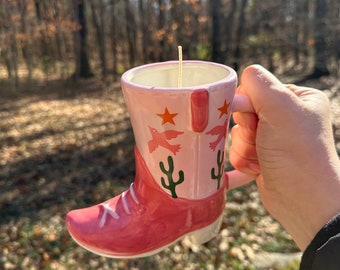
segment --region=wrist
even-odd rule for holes
[[[300,249],[304,251],[321,228],[334,216],[340,212],[340,165],[339,160],[332,162],[328,158],[328,161],[308,168],[298,168],[287,171],[283,170],[281,176],[287,180],[279,184],[275,181],[276,177],[269,179],[262,175],[267,181],[263,181],[262,176],[257,178],[257,182],[263,203],[272,216],[278,220],[292,237]]]
[[[300,269],[312,269],[312,268],[317,257],[320,250],[321,252],[320,257],[328,253],[322,252],[322,249],[329,249],[334,250],[334,242],[332,246],[329,244],[332,239],[338,241],[336,238],[340,238],[340,213],[338,215],[332,218],[327,224],[323,226],[313,239],[303,254],[300,265]],[[325,259],[326,258],[322,258],[318,260],[325,263],[325,261],[329,262],[329,258]]]
[[[297,199],[300,203],[300,212],[299,216],[302,224],[305,228],[300,227],[300,231],[295,235],[296,242],[302,251],[304,251],[314,238],[315,236],[332,218],[340,213],[340,163],[337,167],[333,166],[331,170],[327,169],[327,175],[326,173],[319,177],[314,178],[314,180],[310,179],[309,183],[304,182],[310,184],[306,188],[305,196],[298,197]],[[321,181],[322,185],[319,185]]]

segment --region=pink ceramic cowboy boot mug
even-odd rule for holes
[[[88,250],[103,256],[119,258],[131,258],[148,256],[156,253],[185,236],[189,236],[193,243],[198,244],[208,241],[219,232],[226,200],[225,195],[228,188],[228,175],[224,172],[226,140],[231,111],[253,111],[247,98],[235,94],[237,83],[236,71],[227,66],[210,62],[196,61],[183,61],[182,72],[182,85],[178,88],[179,61],[170,61],[136,67],[124,73],[121,80],[123,92],[131,120],[136,143],[135,151],[136,167],[136,177],[128,190],[100,204],[88,208],[71,211],[67,216],[66,221],[70,234],[76,242]]]

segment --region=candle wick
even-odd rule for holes
[[[179,63],[178,82],[178,88],[181,88],[182,86],[183,70],[183,65],[182,61],[183,63],[182,54],[182,46],[178,46],[178,53]]]

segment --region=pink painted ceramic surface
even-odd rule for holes
[[[66,223],[69,233],[78,244],[91,251],[103,256],[118,258],[132,258],[148,256],[156,253],[185,236],[189,237],[195,244],[204,243],[216,235],[222,222],[228,178],[224,171],[225,143],[229,119],[237,81],[235,71],[225,66],[208,62],[194,61],[183,61],[183,87],[177,88],[178,62],[173,61],[142,66],[128,71],[122,76],[122,85],[134,132],[136,143],[135,151],[136,167],[136,177],[128,190],[102,203],[86,208],[74,210],[67,214]],[[242,107],[247,108],[245,102]]]
[[[153,179],[142,157],[136,147],[135,151],[136,167],[136,176],[135,180],[128,190],[117,196],[102,203],[91,207],[71,211],[66,218],[66,223],[70,234],[77,243],[87,249],[102,256],[118,258],[132,258],[148,256],[158,252],[186,235],[194,234],[200,243],[207,241],[216,235],[220,228],[225,201],[225,183],[219,190],[209,197],[199,200],[191,200],[180,198],[174,198],[157,185]]]
[[[214,193],[221,187],[224,180],[223,171],[225,151],[225,143],[232,103],[237,83],[237,77],[235,71],[226,66],[210,62],[196,61],[183,61],[183,87],[177,88],[178,61],[170,61],[142,66],[132,69],[123,74],[121,81],[133,128],[137,147],[156,182],[168,193],[176,197],[195,199],[204,198]],[[173,188],[169,187],[170,183],[168,177],[172,173],[172,181],[177,185]]]

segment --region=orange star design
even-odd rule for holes
[[[228,114],[228,110],[229,106],[230,103],[226,103],[226,101],[225,99],[223,106],[222,106],[217,109],[221,112],[220,113],[219,119],[220,118],[225,114],[227,115]]]
[[[160,117],[164,120],[162,120],[162,125],[164,125],[166,123],[170,123],[174,125],[175,125],[175,123],[173,119],[178,113],[169,113],[169,112],[167,108],[168,107],[166,107],[163,114],[158,114],[156,115]]]

